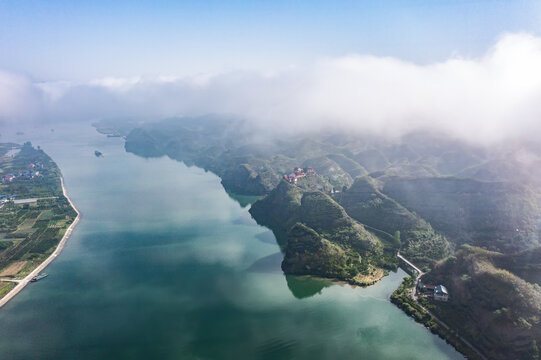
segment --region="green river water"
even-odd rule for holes
[[[34,145],[40,145],[61,167],[70,196],[83,215],[62,253],[45,271],[51,276],[27,287],[0,311],[0,359],[432,359],[461,359],[461,355],[443,341],[415,322],[389,302],[389,296],[406,274],[402,271],[392,273],[374,286],[362,288],[304,277],[285,276],[280,269],[281,255],[271,232],[255,223],[248,212],[247,198],[236,199],[225,192],[218,177],[197,167],[190,167],[167,158],[146,159],[124,152],[122,139],[105,137],[86,126],[55,126],[55,131],[34,129],[27,130],[23,136],[14,136],[15,129],[3,131],[1,140],[32,141]],[[94,149],[104,153],[100,159],[94,156]]]

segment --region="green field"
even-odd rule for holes
[[[11,144],[0,144],[0,150],[8,148],[19,147],[20,151],[14,156],[4,156],[0,158],[0,174],[12,174],[16,177],[10,181],[1,180],[0,194],[9,198],[14,195],[16,199],[35,198],[47,198],[33,203],[21,204],[16,204],[12,201],[4,201],[0,211],[0,274],[4,277],[24,277],[52,253],[68,227],[75,219],[76,213],[62,193],[60,178],[61,174],[55,163],[40,149],[34,149],[30,143],[26,143],[22,146]]]
[[[1,298],[11,291],[15,286],[15,283],[11,282],[0,282],[0,298]]]

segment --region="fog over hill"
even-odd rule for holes
[[[450,136],[481,144],[490,144],[504,140],[532,137],[541,130],[539,125],[541,88],[541,38],[524,33],[504,35],[479,58],[465,58],[455,56],[443,62],[420,65],[398,59],[360,54],[316,60],[309,66],[262,72],[240,70],[217,74],[206,74],[180,78],[174,76],[119,78],[112,77],[83,82],[53,79],[43,81],[19,74],[0,71],[0,125],[5,126],[31,122],[89,120],[113,117],[130,117],[147,120],[175,116],[193,116],[210,113],[227,114],[246,119],[261,127],[268,133],[269,129],[285,131],[328,129],[352,129],[367,134],[375,134],[396,137],[415,130],[436,130],[444,132]]]

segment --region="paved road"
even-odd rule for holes
[[[401,259],[409,265],[415,270],[418,272],[420,278],[425,273],[423,272],[417,267],[412,263],[400,254],[400,252],[398,252],[397,255],[397,257]]]
[[[415,301],[417,302],[417,290],[418,284],[421,278],[424,274],[424,272],[422,271],[412,263],[400,254],[399,250],[397,253],[397,257],[404,261],[407,264],[413,268],[418,274],[415,281],[414,287],[412,291],[412,295]],[[427,312],[429,311],[425,309]]]
[[[416,278],[415,285],[412,292],[413,297],[417,304],[425,311],[436,321],[447,330],[452,329],[447,324],[437,317],[430,311],[418,302],[417,295],[417,289],[418,283],[420,279],[424,274],[421,270],[408,260],[405,258],[398,251],[397,256],[407,264],[413,268],[419,274]],[[462,336],[458,335],[458,338],[465,344],[473,350],[480,358],[484,360],[488,360],[477,348]]]
[[[24,280],[20,280],[8,278],[0,278],[0,281],[8,282],[19,283]]]

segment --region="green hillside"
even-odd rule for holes
[[[436,233],[430,224],[405,208],[396,201],[381,193],[378,189],[376,180],[366,176],[357,178],[354,183],[349,189],[338,196],[339,202],[351,217],[362,223],[376,229],[382,230],[393,236],[398,230],[400,234],[400,243],[393,244],[397,248],[402,244],[402,252],[407,258],[420,264],[428,264],[433,261],[441,259],[451,253],[451,247],[445,237]]]
[[[462,246],[455,256],[438,264],[423,280],[428,283],[445,283],[452,298],[448,303],[434,302],[429,307],[439,317],[462,335],[474,343],[491,359],[510,359],[514,358],[533,359],[541,336],[541,288],[526,281],[512,273],[499,267],[498,264],[505,255],[469,246]]]
[[[347,215],[343,208],[330,197],[319,191],[305,191],[283,180],[268,196],[254,203],[249,212],[259,223],[272,229],[285,252],[284,261],[282,265],[284,272],[294,274],[308,274],[341,279],[358,284],[369,284],[383,276],[383,271],[377,267],[383,263],[383,247],[380,240]],[[387,266],[394,266],[393,262]]]
[[[239,194],[264,196],[252,205],[250,212],[257,222],[273,231],[284,254],[282,268],[286,274],[305,274],[345,280],[354,284],[371,284],[384,275],[382,268],[396,268],[398,249],[408,259],[428,271],[427,278],[448,285],[452,295],[448,304],[428,304],[447,322],[481,348],[491,359],[532,358],[539,341],[538,286],[541,282],[541,201],[541,152],[535,143],[505,144],[489,147],[478,147],[441,134],[422,132],[412,133],[396,139],[339,131],[317,132],[307,128],[305,132],[263,134],[245,121],[210,116],[199,118],[170,119],[160,122],[140,125],[129,133],[126,140],[126,150],[142,156],[167,156],[218,174],[226,191]],[[285,174],[290,174],[295,167],[314,168],[316,174],[298,178],[290,183],[282,179]],[[464,243],[479,247],[461,247]]]
[[[465,243],[485,247],[492,250],[510,253],[538,246],[539,231],[538,227],[539,217],[538,195],[534,193],[528,188],[519,184],[499,182],[484,182],[471,179],[464,179],[449,177],[412,179],[408,178],[393,177],[385,180],[382,192],[391,197],[410,210],[415,212],[428,221],[436,229],[458,244]]]

